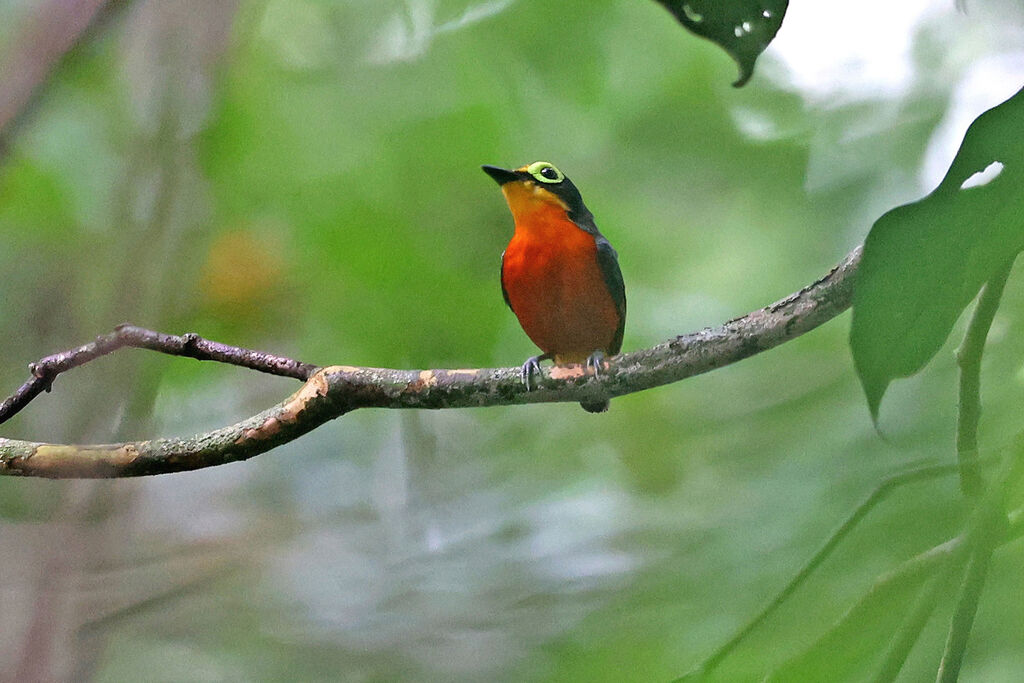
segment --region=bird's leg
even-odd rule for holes
[[[531,391],[531,378],[534,372],[541,373],[540,361],[552,359],[552,355],[548,353],[543,354],[531,357],[526,360],[521,367],[521,377],[527,392]]]
[[[586,367],[592,369],[595,377],[600,377],[601,373],[602,365],[605,359],[605,353],[601,350],[596,350],[586,359]]]

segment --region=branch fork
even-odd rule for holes
[[[522,385],[519,368],[405,370],[337,365],[322,367],[285,357],[210,341],[194,333],[171,335],[125,324],[87,344],[40,359],[29,366],[31,377],[0,406],[0,424],[11,418],[40,393],[49,389],[58,375],[122,348],[133,347],[206,361],[215,361],[305,381],[296,393],[271,408],[235,424],[188,438],[167,438],[103,445],[51,444],[0,438],[0,474],[64,478],[137,476],[197,469],[246,459],[290,441],[332,419],[358,408],[415,408],[438,409],[493,406],[547,402],[574,402],[612,398],[679,381],[741,360],[799,336],[840,315],[850,304],[861,248],[855,248],[822,278],[776,303],[718,326],[682,335],[647,349],[618,355],[606,363],[600,378],[580,366],[555,366],[530,392]]]

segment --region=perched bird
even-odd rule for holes
[[[500,185],[514,219],[514,235],[502,255],[501,282],[504,299],[515,314],[525,332],[543,353],[528,359],[522,366],[522,377],[528,391],[532,374],[540,371],[539,361],[553,359],[556,364],[584,363],[598,375],[603,357],[617,354],[621,349],[626,311],[625,290],[616,252],[596,227],[592,213],[587,209],[576,186],[551,163],[540,161],[512,170],[484,165],[482,169]],[[589,412],[602,412],[608,409],[608,401],[582,402],[582,407]]]

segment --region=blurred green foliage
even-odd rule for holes
[[[315,363],[414,367],[516,365],[535,351],[501,300],[497,267],[512,226],[504,201],[479,166],[549,159],[571,176],[620,256],[630,302],[624,349],[635,349],[750,311],[812,282],[859,241],[882,212],[925,195],[918,173],[975,69],[1012,52],[1005,42],[973,38],[1013,14],[929,14],[914,35],[906,84],[894,90],[801,89],[786,61],[769,50],[743,90],[730,88],[735,66],[713,44],[693,39],[655,2],[409,0],[135,3],[68,56],[20,127],[0,165],[0,382],[13,390],[31,359],[84,341],[123,320],[287,354]],[[139,481],[64,483],[0,480],[1,613],[27,624],[51,598],[65,606],[55,648],[40,655],[13,626],[0,640],[0,663],[45,656],[56,678],[262,680],[668,680],[689,670],[756,612],[883,476],[922,460],[952,462],[955,374],[951,356],[962,322],[925,373],[891,387],[876,433],[853,370],[845,317],[769,353],[676,385],[615,400],[608,415],[589,416],[573,404],[427,413],[357,412],[247,464]],[[83,442],[197,432],[231,422],[285,396],[295,385],[226,368],[127,351],[71,373],[2,430],[5,436]],[[800,655],[806,679],[828,680],[836,661],[815,644],[885,571],[956,533],[965,508],[952,478],[904,488],[876,510],[801,591],[721,665],[720,680],[757,680]],[[1019,541],[997,552],[968,654],[964,679],[1009,682],[1024,666]],[[1024,299],[1014,272],[985,357],[982,449],[998,447],[1017,431],[1024,388]],[[904,672],[905,681],[934,676],[953,599],[945,595]],[[883,610],[846,644],[851,652],[874,652],[894,620]],[[25,20],[32,3],[2,3],[0,28]],[[886,607],[899,614],[914,596],[896,593]]]

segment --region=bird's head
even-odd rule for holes
[[[514,216],[526,215],[540,208],[546,208],[553,205],[567,212],[571,218],[581,217],[589,213],[576,186],[554,165],[545,161],[538,161],[514,170],[485,165],[481,168],[499,184]]]

